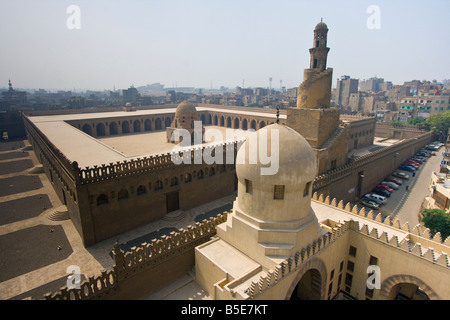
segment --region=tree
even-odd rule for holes
[[[440,141],[445,141],[447,136],[450,125],[450,111],[446,111],[446,112],[435,114],[429,117],[428,121],[427,122],[435,135],[438,136]]]
[[[430,228],[431,235],[434,236],[438,232],[440,232],[442,240],[445,240],[450,234],[450,213],[444,210],[436,209],[425,209],[422,213],[422,221],[429,230]]]
[[[410,119],[408,119],[408,124],[411,125],[415,125],[422,124],[428,121],[425,118],[418,116],[415,117]]]

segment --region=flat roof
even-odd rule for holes
[[[164,108],[162,109],[154,109],[130,111],[105,112],[38,116],[29,116],[28,118],[61,152],[71,161],[77,161],[81,168],[121,161],[134,159],[134,158],[167,153],[171,151],[176,145],[166,141],[166,130],[125,134],[95,138],[89,135],[69,124],[68,121],[95,119],[105,119],[142,116],[151,116],[171,113],[175,113],[176,108]],[[264,112],[235,110],[223,108],[217,108],[197,107],[197,111],[224,112],[222,113],[256,116],[276,119],[276,114]],[[230,128],[215,126],[204,126],[207,127],[213,127],[222,132],[224,137],[226,137],[225,131]],[[286,119],[287,115],[279,115],[280,119]],[[206,144],[211,143],[208,140]]]

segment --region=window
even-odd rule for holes
[[[344,263],[344,261],[341,261],[340,265],[340,269],[339,272],[342,272]]]
[[[128,198],[128,191],[125,189],[121,189],[118,193],[118,200],[123,200]]]
[[[329,285],[328,291],[328,295],[331,295],[332,291],[332,285],[333,285],[332,281]]]
[[[342,278],[342,274],[340,274],[338,278],[338,284],[337,285],[339,289],[341,284]]]
[[[211,176],[215,175],[215,168],[211,167],[210,170],[209,175]]]
[[[203,179],[204,175],[204,174],[202,170],[200,170],[197,175],[198,180],[199,179]]]
[[[175,177],[173,177],[170,182],[170,186],[177,186],[178,184],[178,179]]]
[[[137,191],[137,195],[141,195],[146,193],[146,187],[142,185],[140,185],[139,187],[138,185]]]
[[[370,256],[369,263],[369,265],[377,265],[378,263],[378,258],[373,256]]]
[[[184,177],[185,184],[186,183],[188,183],[192,181],[192,177],[190,173],[186,173]]]
[[[350,287],[351,287],[352,283],[352,278],[353,278],[352,274],[348,273],[346,273],[345,284]]]
[[[283,200],[284,198],[284,190],[285,186],[283,185],[275,185],[274,188],[274,200]]]
[[[355,257],[356,257],[356,255],[357,249],[355,247],[351,246],[350,245],[349,254],[350,256]]]
[[[309,182],[308,182],[305,187],[303,194],[304,197],[308,196],[310,191],[311,185],[313,183]]]
[[[333,279],[334,275],[334,269],[333,269],[330,274],[330,281]]]
[[[354,270],[354,262],[350,261],[348,261],[347,264],[347,270],[353,272]]]
[[[108,200],[108,196],[104,194],[100,194],[97,198],[97,206],[103,205],[108,203],[109,202]]]
[[[159,190],[163,189],[163,182],[161,180],[157,180],[159,181],[156,181],[155,186],[155,190]]]
[[[246,194],[247,193],[252,194],[252,181],[245,179]]]
[[[366,298],[373,298],[374,289],[369,289],[366,285],[366,289],[365,294]]]

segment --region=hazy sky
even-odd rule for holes
[[[328,67],[333,67],[333,86],[339,76],[348,75],[361,80],[376,76],[397,84],[414,79],[439,80],[450,78],[450,25],[449,20],[450,0],[392,0],[388,1],[342,0],[303,1],[299,0],[104,0],[76,1],[56,0],[0,0],[0,87],[6,87],[10,77],[15,87],[72,90],[90,89],[95,90],[127,88],[131,85],[138,86],[159,82],[167,86],[186,86],[206,88],[224,86],[233,88],[239,85],[269,87],[269,77],[273,78],[272,87],[279,88],[281,83],[288,88],[297,86],[302,82],[303,70],[309,67],[309,50],[313,43],[313,29],[322,17],[329,29],[327,46],[331,48],[328,59]],[[80,29],[69,29],[66,24],[71,15],[66,12],[69,5],[77,5],[80,9]],[[380,9],[380,29],[369,29],[366,22],[375,13],[366,11],[373,4]]]

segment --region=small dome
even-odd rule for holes
[[[327,30],[328,32],[328,28],[326,24],[322,21],[318,23],[315,28],[316,32],[318,30]]]
[[[194,121],[199,121],[199,117],[196,108],[194,104],[189,102],[190,101],[184,101],[177,106],[173,123],[173,127],[178,128],[188,129],[192,129],[194,125]]]
[[[191,117],[192,116],[198,117],[197,111],[195,105],[188,101],[184,101],[177,106],[175,116],[181,117],[183,116],[187,117],[187,116]]]

